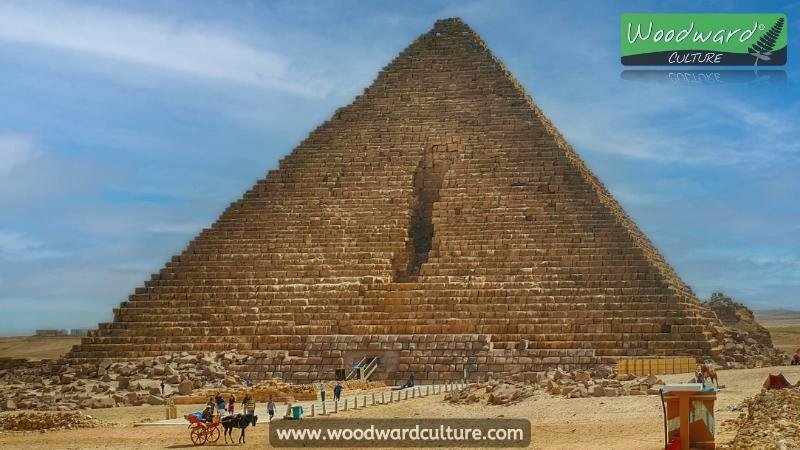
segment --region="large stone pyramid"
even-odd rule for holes
[[[442,380],[490,374],[529,374],[552,366],[585,367],[625,355],[669,355],[716,356],[718,347],[713,328],[720,323],[697,299],[475,32],[458,19],[442,20],[403,51],[352,104],[338,110],[262,180],[226,209],[221,217],[116,309],[113,323],[104,323],[68,355],[75,360],[147,357],[171,352],[236,350],[254,355],[240,370],[253,379],[275,376],[298,382],[334,377],[334,370],[366,356],[379,357],[378,379],[403,380],[412,372],[419,380]]]

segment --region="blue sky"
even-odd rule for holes
[[[661,2],[339,2],[242,2],[208,1],[0,2],[0,292],[0,334],[26,334],[37,328],[91,327],[111,319],[111,310],[192,238],[338,107],[351,102],[398,53],[439,18],[460,16],[478,31],[683,277],[703,299],[719,289],[756,308],[800,308],[800,83],[797,59],[800,6],[791,2],[679,2],[666,9]],[[789,17],[789,63],[784,67],[787,83],[690,86],[623,81],[619,61],[619,17],[624,12],[783,12]]]

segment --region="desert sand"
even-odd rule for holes
[[[756,320],[769,330],[774,346],[785,351],[790,354],[800,351],[800,311],[774,310],[766,311],[755,311],[755,316]]]
[[[73,345],[80,344],[81,337],[57,336],[52,337],[40,336],[17,336],[15,337],[0,337],[0,358],[4,357],[13,358],[25,358],[30,360],[53,359],[60,357],[67,353]]]

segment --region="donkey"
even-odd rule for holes
[[[250,425],[256,426],[257,419],[257,415],[244,415],[240,413],[231,416],[227,416],[221,419],[221,424],[224,429],[225,444],[229,435],[231,439],[231,443],[233,443],[232,432],[233,428],[239,428],[240,430],[239,443],[246,443],[245,438],[245,429]]]

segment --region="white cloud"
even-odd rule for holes
[[[38,153],[32,139],[23,135],[11,134],[0,134],[0,175],[4,175],[9,173],[34,159]]]
[[[14,261],[31,261],[45,259],[59,258],[65,255],[62,253],[46,249],[42,242],[31,238],[21,232],[5,231],[0,230],[0,259],[4,259]]]
[[[99,168],[97,162],[81,160],[74,157],[64,155],[41,144],[41,140],[32,136],[14,133],[0,134],[0,210],[13,211],[17,214],[21,214],[23,210],[40,209],[43,201],[47,201],[73,193],[93,184],[101,182],[111,176],[111,172],[107,167]]]
[[[792,256],[757,256],[745,260],[753,263],[758,266],[772,266],[786,268],[800,266],[800,259]]]
[[[640,106],[636,97],[643,91],[619,92],[613,98],[597,97],[579,103],[553,98],[544,112],[555,118],[556,125],[562,129],[568,140],[578,148],[623,156],[628,158],[661,162],[675,162],[719,166],[745,164],[750,165],[774,162],[776,158],[798,153],[800,145],[794,136],[796,132],[788,119],[797,108],[790,105],[779,109],[767,111],[739,100],[723,98],[724,93],[706,93],[707,97],[713,97],[714,114],[709,118],[693,98],[675,95],[671,90],[646,90],[648,103]],[[669,127],[658,121],[658,117],[673,114],[677,111],[682,112]],[[728,126],[742,131],[730,136],[716,130]],[[627,109],[623,105],[637,105]]]
[[[53,3],[0,3],[0,41],[46,47],[190,76],[258,87],[271,88],[303,95],[315,95],[307,80],[300,80],[290,69],[290,61],[281,54],[249,44],[230,31],[208,24],[189,24],[160,17],[142,15],[117,10]]]

